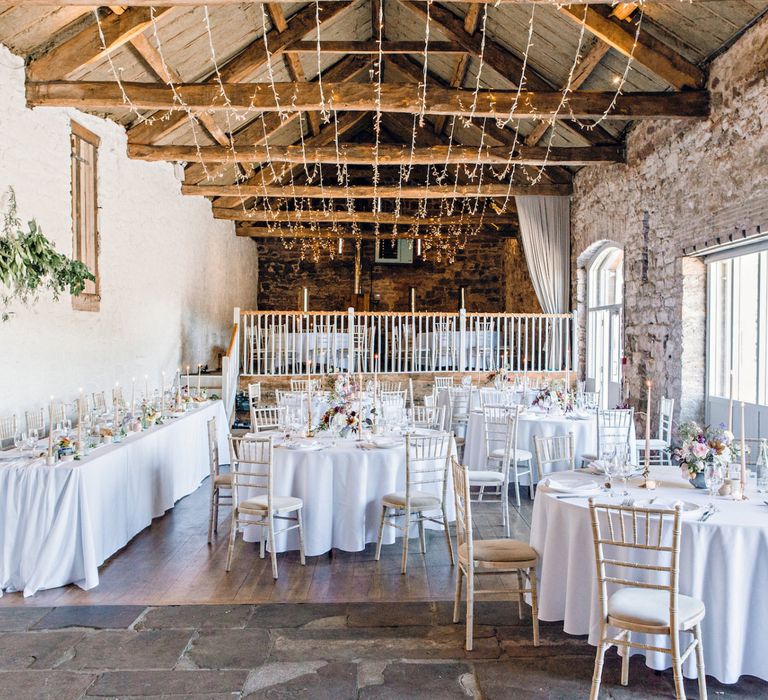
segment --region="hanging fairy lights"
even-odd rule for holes
[[[580,24],[578,43],[556,108],[547,117],[551,125],[542,162],[531,171],[518,163],[517,156],[522,140],[517,110],[526,89],[529,58],[533,44],[537,3],[532,3],[520,72],[508,114],[495,118],[496,128],[510,131],[509,157],[501,169],[482,162],[489,136],[488,117],[476,120],[488,42],[490,3],[483,3],[471,103],[449,119],[445,163],[426,165],[418,181],[425,194],[405,207],[402,195],[404,185],[412,181],[419,131],[427,125],[432,0],[426,0],[423,59],[419,84],[418,107],[413,115],[409,159],[398,167],[396,196],[386,203],[378,194],[382,178],[380,155],[383,116],[382,95],[384,56],[384,2],[378,1],[373,30],[377,47],[373,74],[374,96],[371,213],[394,213],[393,237],[397,237],[402,229],[396,224],[405,209],[430,223],[409,225],[407,233],[415,238],[420,254],[433,254],[437,260],[451,260],[468,239],[482,228],[490,199],[479,195],[488,178],[507,183],[507,192],[500,207],[494,204],[495,211],[506,211],[519,171],[528,183],[536,184],[544,177],[557,132],[555,126],[564,115],[585,130],[594,129],[612,113],[628,79],[640,35],[644,7],[640,1],[633,43],[621,75],[614,81],[616,86],[609,105],[595,121],[580,121],[574,113],[570,100],[575,73],[581,61],[586,31],[586,13]],[[265,161],[257,170],[242,174],[234,133],[257,110],[252,101],[246,108],[234,108],[228,96],[217,58],[208,6],[201,7],[213,72],[208,80],[219,86],[215,109],[223,112],[238,196],[246,218],[250,212],[267,212],[266,228],[280,236],[286,248],[300,249],[302,259],[343,253],[343,236],[350,231],[359,242],[362,234],[357,220],[342,230],[335,215],[340,211],[325,191],[323,165],[310,155],[304,134],[309,132],[309,122],[294,102],[283,103],[277,85],[269,39],[267,12],[261,3],[262,23],[261,39],[264,46],[266,71],[280,123],[289,122],[291,112],[298,112],[298,130],[302,156],[300,164],[284,163],[278,168],[270,155],[270,141],[276,130],[268,127],[264,112],[259,113]],[[102,26],[100,12],[94,9],[100,44],[125,104],[137,124],[169,120],[173,112],[183,112],[188,118],[191,136],[206,179],[213,180],[201,151],[199,118],[185,101],[165,60],[154,8],[149,8],[153,37],[172,96],[172,103],[163,114],[142,114],[131,101],[122,78],[122,69],[116,66]],[[333,129],[332,136],[319,143],[333,142],[335,150],[335,180],[344,190],[344,212],[355,214],[357,203],[351,192],[350,170],[341,145],[338,109],[326,98],[323,82],[320,0],[314,0],[317,73],[320,115],[325,129]],[[457,124],[464,129],[472,127],[477,133],[477,158],[451,166],[452,149],[457,140]],[[239,188],[244,179],[262,184],[262,195],[248,208]],[[318,183],[321,195],[317,200],[296,193],[296,170],[308,184]],[[438,199],[436,208],[431,205],[430,187],[453,182],[450,195]],[[304,211],[319,208],[328,224],[304,221]],[[476,197],[463,197],[459,195],[461,181],[477,185]],[[277,198],[269,194],[268,184],[284,183],[285,195]],[[318,234],[316,238],[290,238],[299,227]],[[281,210],[295,212],[291,221],[279,223],[274,215]],[[458,218],[458,223],[442,224],[442,218]],[[375,222],[374,237],[379,235],[379,222]]]

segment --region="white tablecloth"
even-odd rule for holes
[[[520,417],[518,425],[518,447],[531,452],[535,459],[534,436],[545,437],[566,435],[570,432],[574,433],[576,465],[580,466],[583,453],[596,453],[597,445],[597,427],[595,417],[587,420],[527,412]],[[465,463],[473,469],[484,469],[487,465],[485,445],[485,430],[482,412],[477,411],[470,414],[466,437],[464,457]],[[637,460],[635,430],[633,425],[630,431],[630,452]],[[521,482],[527,484],[527,477],[522,477]],[[563,463],[562,468],[567,468]],[[536,468],[534,463],[534,473]]]
[[[741,675],[751,675],[768,680],[768,518],[768,507],[763,504],[763,494],[751,493],[748,502],[736,502],[722,498],[715,499],[719,512],[703,523],[696,518],[684,518],[682,524],[679,591],[704,600],[707,612],[702,624],[706,672],[724,683],[735,683]],[[540,555],[539,619],[550,621],[564,621],[564,632],[577,635],[589,634],[590,644],[597,644],[599,629],[599,607],[591,528],[586,499],[556,499],[542,486],[536,493],[530,542]],[[680,478],[678,469],[654,470],[654,477],[664,482],[653,494],[656,498],[678,499],[705,504],[711,501],[704,491],[695,489]],[[661,670],[671,667],[667,655],[647,652],[646,664],[653,669]],[[684,667],[686,677],[696,677],[692,655]],[[635,499],[648,498],[649,492],[631,487],[631,494]]]
[[[209,472],[206,422],[212,417],[216,417],[222,462],[228,461],[226,418],[222,403],[217,400],[165,424],[126,438],[122,443],[105,446],[93,452],[81,461],[71,461],[48,467],[39,462],[29,466],[0,466],[0,590],[23,591],[26,597],[40,590],[75,583],[86,590],[98,585],[98,566],[183,497],[194,491]]]
[[[356,440],[337,439],[335,448],[330,446],[330,438],[323,438],[328,447],[317,451],[302,451],[276,446],[273,455],[274,495],[279,496],[294,496],[302,499],[305,536],[305,552],[308,557],[326,553],[333,548],[351,552],[362,551],[368,543],[377,542],[383,495],[405,489],[405,446],[386,449],[360,449]],[[278,551],[298,550],[298,532],[292,531],[278,536],[276,544]],[[449,486],[446,501],[446,510],[450,521],[454,520],[455,511],[452,486],[449,474]],[[263,535],[263,528],[252,526],[246,528],[245,540],[258,541]],[[386,527],[383,543],[392,544],[395,540],[395,528]],[[424,487],[439,495],[440,490],[435,484]],[[243,489],[242,497],[248,497],[251,489]],[[428,522],[427,527],[438,527]],[[264,492],[254,491],[253,496]]]

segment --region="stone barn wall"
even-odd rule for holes
[[[436,262],[430,254],[426,259],[416,258],[413,264],[374,264],[374,241],[364,241],[362,251],[362,285],[364,293],[372,295],[371,311],[409,311],[409,287],[416,288],[416,309],[422,311],[456,311],[459,305],[459,288],[466,287],[465,300],[468,311],[493,312],[507,311],[538,312],[539,308],[517,239],[478,237],[471,240],[465,248],[457,253],[454,263]],[[354,278],[354,250],[352,241],[346,240],[343,255],[330,259],[323,253],[318,263],[302,259],[298,249],[286,250],[280,241],[259,241],[259,308],[263,310],[285,310],[298,308],[298,294],[302,287],[308,287],[311,310],[343,310],[351,306]]]
[[[680,418],[704,418],[705,267],[699,258],[685,256],[682,249],[744,230],[755,232],[757,226],[768,228],[768,20],[764,19],[710,65],[711,117],[703,120],[648,120],[637,123],[628,135],[626,165],[583,168],[576,177],[572,205],[573,302],[580,312],[583,342],[584,316],[585,268],[600,242],[614,241],[625,249],[625,332],[626,378],[633,405],[640,411],[646,378],[653,380],[656,394],[675,397]]]

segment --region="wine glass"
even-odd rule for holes
[[[612,485],[612,480],[616,473],[616,465],[615,461],[616,457],[616,453],[615,448],[609,448],[602,451],[600,459],[607,481],[604,487],[612,498],[613,494]]]
[[[72,423],[70,419],[64,419],[62,426],[62,435],[67,438],[71,434],[72,428]]]
[[[30,453],[34,452],[37,447],[38,442],[39,438],[39,433],[38,429],[31,429],[28,435],[26,444],[28,449]]]
[[[628,480],[632,472],[633,467],[629,461],[627,451],[627,445],[623,444],[621,445],[617,445],[615,449],[615,459],[616,471],[622,480],[623,484],[623,490],[622,495],[626,497],[629,493],[627,488]]]

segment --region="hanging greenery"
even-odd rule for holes
[[[0,313],[1,321],[7,321],[11,315],[7,308],[16,301],[26,305],[36,303],[41,292],[49,290],[55,299],[67,291],[75,297],[84,292],[86,281],[95,281],[95,277],[82,262],[74,260],[56,251],[54,246],[43,234],[41,229],[35,220],[29,221],[25,231],[18,216],[14,188],[8,188],[8,203],[3,214],[3,228],[0,237],[0,291],[3,309]]]

